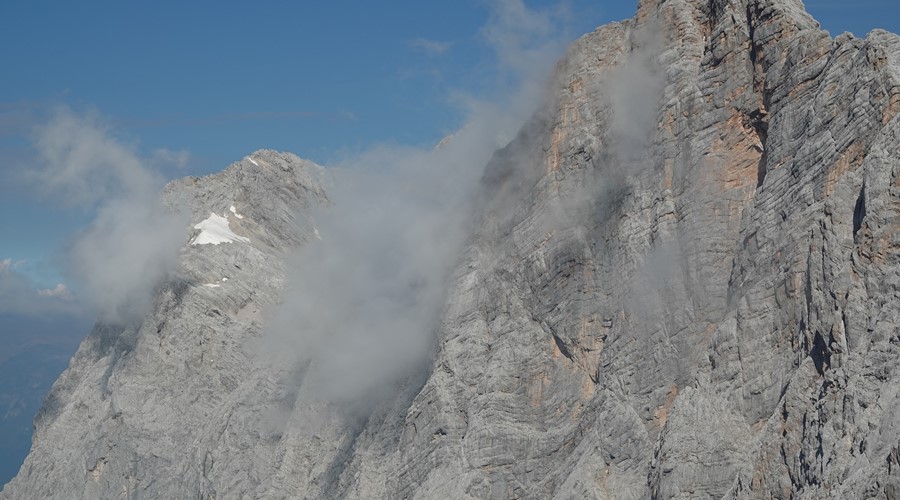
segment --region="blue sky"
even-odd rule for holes
[[[17,267],[46,287],[61,279],[56,258],[74,229],[87,223],[92,211],[58,205],[17,180],[18,173],[28,169],[32,127],[45,119],[53,105],[65,104],[77,110],[94,109],[106,116],[118,138],[146,153],[161,148],[190,154],[186,165],[164,171],[169,178],[215,172],[259,147],[287,150],[323,164],[379,143],[419,145],[435,142],[461,124],[460,94],[488,96],[501,89],[494,54],[481,31],[492,11],[489,0],[362,2],[355,0],[324,2],[272,1],[258,2],[6,2],[0,9],[0,62],[7,77],[0,80],[0,210],[7,215],[0,220],[0,231],[7,236],[0,244],[0,257],[24,262]],[[853,3],[834,0],[810,0],[807,7],[833,35],[847,29],[861,36],[875,26],[900,31],[900,4],[894,0],[865,0]],[[637,1],[570,0],[563,10],[569,39],[606,22],[633,16]],[[528,1],[530,7],[558,10],[556,1]]]
[[[322,163],[369,147],[375,143],[419,144],[435,142],[461,124],[459,93],[485,95],[498,87],[494,56],[480,31],[491,11],[484,0],[421,1],[365,2],[342,0],[329,2],[193,2],[9,2],[0,7],[0,62],[9,76],[0,81],[0,174],[5,178],[0,189],[0,210],[18,215],[1,219],[0,232],[19,236],[0,243],[0,257],[27,261],[19,267],[47,287],[60,278],[53,260],[71,229],[87,222],[93,214],[52,203],[16,180],[16,173],[28,168],[32,128],[46,119],[51,106],[63,103],[77,110],[95,109],[107,117],[119,138],[147,152],[160,148],[190,153],[186,167],[165,172],[169,178],[215,172],[260,147],[287,150]],[[598,3],[578,0],[568,4],[570,39],[606,20],[628,17],[635,8],[627,2]]]

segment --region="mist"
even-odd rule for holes
[[[658,62],[663,46],[663,30],[660,22],[651,20],[648,24],[630,33],[631,52],[625,62],[611,73],[606,87],[613,116],[609,134],[613,142],[612,148],[613,158],[620,164],[628,164],[648,159],[647,153],[659,125],[658,117],[660,100],[665,83],[665,75]]]
[[[267,362],[276,362],[281,368],[301,373],[300,392],[320,401],[343,403],[373,398],[424,369],[431,358],[448,280],[472,228],[484,169],[494,152],[510,143],[525,122],[543,102],[550,71],[566,44],[562,16],[557,11],[534,11],[518,0],[492,1],[489,20],[480,35],[495,52],[497,79],[492,92],[479,96],[454,91],[452,98],[462,106],[466,123],[435,146],[409,147],[382,145],[329,166],[334,181],[328,192],[333,205],[315,214],[321,240],[303,247],[292,261],[289,283],[282,303],[269,322],[261,352]]]
[[[102,322],[119,323],[135,320],[146,311],[156,286],[173,272],[177,263],[178,250],[187,239],[187,218],[163,209],[158,196],[165,180],[153,167],[166,164],[178,164],[186,161],[184,153],[159,151],[150,158],[141,158],[134,147],[114,138],[109,127],[98,114],[91,112],[79,114],[67,107],[59,107],[48,122],[36,129],[35,142],[39,160],[31,179],[35,186],[54,203],[71,209],[93,211],[96,215],[92,223],[72,237],[63,258],[72,289],[79,302],[96,313]]]
[[[604,69],[597,77],[600,88],[601,109],[607,110],[606,126],[583,146],[591,157],[590,167],[582,171],[579,185],[558,202],[559,224],[591,225],[594,220],[603,220],[620,207],[632,184],[638,177],[659,166],[653,164],[652,149],[659,133],[659,112],[665,89],[667,76],[660,65],[664,45],[664,33],[658,20],[649,19],[644,26],[628,31],[627,49],[618,65]]]

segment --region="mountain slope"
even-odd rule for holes
[[[897,498],[900,491],[900,400],[898,377],[900,285],[900,37],[876,30],[865,39],[827,36],[796,0],[643,0],[634,19],[605,26],[577,40],[557,69],[550,98],[510,145],[497,153],[484,173],[481,214],[451,280],[430,366],[366,412],[313,400],[303,375],[254,359],[245,342],[262,334],[262,310],[277,302],[284,274],[284,251],[315,237],[305,209],[327,203],[319,169],[290,155],[261,151],[214,177],[181,181],[169,187],[165,196],[190,202],[195,223],[220,213],[243,242],[185,247],[178,279],[159,292],[153,314],[137,325],[99,325],[83,344],[37,417],[34,447],[18,476],[2,492],[4,498],[134,497],[269,498]]]
[[[642,2],[637,20],[605,27],[577,42],[561,69],[556,101],[534,147],[535,165],[496,166],[514,182],[531,168],[528,184],[494,205],[468,253],[451,299],[435,370],[406,418],[419,440],[404,448],[409,477],[399,483],[428,497],[560,497],[564,498],[713,497],[858,497],[868,488],[889,490],[896,479],[895,393],[890,373],[896,359],[898,126],[898,37],[877,31],[864,41],[844,36],[832,41],[795,2],[648,2]],[[648,95],[640,89],[615,90],[622,75],[647,79],[664,74],[647,137],[640,137],[640,116],[628,116]]]
[[[170,204],[186,204],[195,222],[223,217],[231,231],[250,242],[186,245],[182,250],[177,278],[159,290],[152,313],[136,324],[120,325],[98,324],[81,345],[68,369],[56,382],[35,421],[37,437],[17,479],[5,487],[3,496],[22,498],[103,498],[121,494],[176,498],[206,487],[205,470],[187,465],[204,463],[208,450],[224,439],[238,439],[237,446],[254,446],[260,435],[228,434],[230,418],[256,418],[253,400],[264,398],[277,389],[264,376],[254,376],[245,343],[261,335],[261,312],[274,304],[284,279],[284,249],[315,237],[310,220],[298,214],[325,200],[320,167],[288,154],[259,151],[212,177],[183,179],[167,186],[164,198]],[[195,243],[203,231],[195,229]],[[265,467],[263,457],[253,462]]]

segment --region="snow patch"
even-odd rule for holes
[[[234,214],[238,219],[242,219],[244,218],[243,215],[237,213],[236,208],[236,207],[232,205],[229,209],[233,215]]]
[[[222,280],[222,282],[224,282],[228,281],[228,278],[227,277],[223,277]]]
[[[258,166],[260,165],[255,161],[255,160],[248,156],[247,158],[253,165]]]
[[[317,227],[314,227],[314,234],[317,239],[322,240],[322,238]]]
[[[195,229],[200,229],[201,231],[189,244],[194,245],[213,244],[239,242],[250,243],[249,238],[239,236],[230,230],[228,219],[211,212],[210,217],[194,226]]]
[[[205,287],[213,288],[217,288],[221,286],[222,285],[211,283],[210,283],[202,285]]]

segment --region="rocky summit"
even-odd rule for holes
[[[138,322],[96,325],[53,388],[36,419],[33,446],[17,477],[3,488],[1,498],[546,498],[573,499],[711,498],[900,499],[900,36],[875,30],[862,40],[845,33],[832,39],[806,12],[800,0],[642,0],[635,18],[601,27],[575,41],[556,68],[546,102],[509,145],[496,152],[483,174],[475,223],[448,283],[431,357],[423,371],[409,376],[364,410],[304,398],[303,373],[268,363],[246,345],[264,334],[267,310],[277,304],[285,285],[288,251],[316,239],[313,212],[328,207],[326,170],[289,154],[260,150],[216,175],[175,181],[162,194],[167,203],[190,207],[194,232],[181,251],[178,273],[159,288],[152,310]]]

